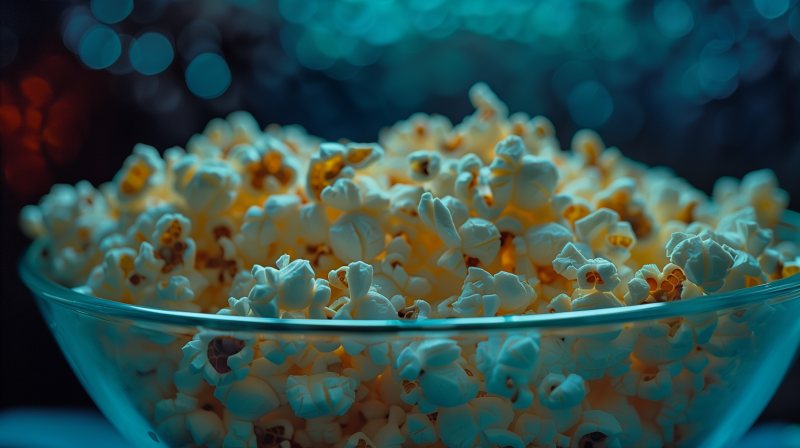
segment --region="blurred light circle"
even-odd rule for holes
[[[401,39],[406,33],[409,26],[408,19],[405,10],[395,3],[390,3],[386,4],[376,4],[375,7],[378,11],[377,18],[375,22],[367,32],[363,34],[364,40],[372,45],[383,46],[394,43]]]
[[[371,2],[337,2],[333,8],[331,15],[331,19],[338,30],[346,35],[357,36],[364,34],[371,29],[377,20],[377,13],[376,9]]]
[[[531,26],[538,30],[543,34],[550,36],[560,36],[566,34],[571,27],[573,22],[576,18],[576,14],[575,7],[572,2],[563,2],[551,0],[541,2],[537,3],[530,17],[532,21]]]
[[[78,52],[81,59],[88,67],[95,69],[102,69],[111,66],[119,57],[121,53],[121,42],[114,30],[107,26],[103,25],[95,25],[86,32],[81,39],[78,48]]]
[[[279,11],[285,20],[296,23],[301,23],[310,19],[318,9],[318,4],[317,0],[279,0],[278,5]]]
[[[120,22],[132,12],[134,4],[133,0],[91,0],[91,9],[94,16],[102,22],[109,24]]]
[[[755,7],[759,14],[768,19],[774,19],[784,14],[788,9],[790,5],[790,0],[754,0]]]
[[[411,9],[417,11],[426,11],[437,8],[445,2],[445,0],[409,0],[408,4]]]
[[[694,21],[692,13],[688,6],[682,0],[665,0],[656,4],[654,8],[654,15],[655,23],[659,31],[666,36],[672,38],[679,38],[684,36],[690,32],[694,25]]]
[[[793,37],[800,43],[800,7],[795,7],[790,14],[788,18],[788,23],[789,29]]]
[[[316,41],[312,32],[306,32],[297,42],[295,46],[295,51],[298,61],[304,66],[313,70],[323,70],[333,65],[336,59],[327,55],[317,47]]]
[[[621,59],[633,53],[638,45],[638,36],[636,30],[623,20],[619,18],[612,18],[605,23],[600,30],[595,44],[592,48],[595,55],[604,60],[616,60]]]
[[[736,76],[739,70],[739,58],[730,49],[730,42],[719,40],[715,40],[708,43],[701,52],[700,59],[700,76],[715,81],[724,82]]]
[[[577,85],[585,81],[595,81],[597,78],[595,73],[591,66],[582,61],[569,61],[558,68],[553,75],[552,80],[552,87],[561,100],[566,102],[570,94]]]
[[[148,32],[136,38],[130,46],[129,55],[132,66],[139,72],[145,75],[153,75],[161,72],[169,66],[174,57],[174,52],[171,43],[164,35],[154,32]]]
[[[382,53],[382,49],[362,42],[359,38],[345,36],[341,36],[338,40],[339,46],[343,59],[352,65],[360,67],[368,66],[376,62],[380,57]]]
[[[74,53],[78,53],[78,49],[81,38],[87,30],[93,26],[98,24],[98,21],[93,17],[88,9],[82,6],[77,6],[71,8],[66,11],[62,34],[64,43],[67,48]]]
[[[9,27],[0,27],[0,68],[5,68],[13,61],[17,54],[19,46],[18,39],[15,33]]]
[[[728,97],[735,92],[739,84],[738,77],[733,77],[723,81],[718,80],[704,76],[701,69],[701,73],[699,79],[700,86],[705,94],[712,98],[719,99],[723,99]]]
[[[189,65],[186,70],[185,76],[187,85],[190,91],[197,96],[204,99],[209,99],[217,97],[226,91],[231,82],[231,72],[225,60],[220,56],[214,53],[205,53],[196,57]]]
[[[570,94],[567,103],[571,118],[580,126],[593,128],[603,125],[611,115],[614,109],[612,98],[607,89],[601,84],[595,81],[585,81],[574,88]]]

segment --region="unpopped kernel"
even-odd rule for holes
[[[112,181],[96,189],[87,182],[56,186],[35,206],[24,207],[20,222],[26,233],[44,241],[39,268],[59,282],[101,299],[170,310],[273,319],[413,320],[546,314],[702,299],[709,294],[737,290],[800,274],[800,249],[794,242],[778,241],[773,230],[789,200],[770,170],[755,171],[741,179],[721,178],[710,198],[665,168],[650,168],[630,160],[591,130],[578,131],[564,151],[548,118],[509,113],[505,104],[483,83],[468,93],[476,111],[455,126],[443,115],[416,114],[381,131],[378,143],[325,142],[297,126],[270,125],[263,131],[245,111],[214,120],[182,148],[157,149],[138,144]],[[351,335],[291,339],[284,335],[198,329],[194,334],[166,335],[138,328],[133,340],[149,340],[159,348],[121,350],[126,338],[107,331],[109,349],[138,370],[131,387],[146,389],[136,404],[161,439],[172,446],[313,448],[469,447],[601,447],[662,446],[687,439],[741,363],[738,359],[775,308],[765,306],[720,316],[715,312],[560,336],[521,331],[478,337],[414,339]],[[158,381],[141,379],[139,372],[157,372]]]

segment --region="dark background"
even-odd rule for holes
[[[465,91],[446,95],[428,92],[412,104],[394,99],[391,92],[376,88],[371,80],[389,76],[386,66],[369,67],[349,81],[337,81],[320,72],[304,68],[283,53],[278,40],[278,23],[238,26],[259,31],[227,33],[222,45],[235,79],[224,96],[208,102],[192,96],[185,88],[179,71],[161,77],[161,86],[170,86],[181,101],[168,111],[154,106],[140,93],[149,81],[136,73],[122,76],[88,69],[64,47],[59,29],[64,2],[2,1],[0,24],[14,30],[18,43],[17,55],[2,70],[2,105],[22,104],[23,81],[34,75],[48,81],[54,93],[45,108],[59,120],[41,132],[14,136],[1,127],[3,165],[2,243],[2,310],[0,350],[0,408],[23,406],[94,406],[65,361],[17,274],[16,261],[29,242],[18,229],[17,216],[22,206],[33,203],[55,183],[73,184],[85,178],[95,185],[110,180],[136,142],[144,142],[162,150],[175,145],[183,146],[193,133],[200,132],[208,120],[241,108],[252,111],[262,125],[300,123],[311,133],[330,140],[346,137],[356,141],[375,141],[380,127],[408,117],[414,110],[443,113],[456,123],[472,111]],[[599,129],[609,146],[618,145],[625,155],[649,164],[668,166],[709,195],[715,179],[721,176],[738,177],[757,168],[772,168],[792,198],[790,209],[800,210],[800,44],[792,38],[771,40],[768,47],[776,59],[768,72],[742,85],[728,98],[702,102],[681,101],[659,89],[670,72],[669,64],[638,72],[635,80],[624,86],[624,93],[636,99],[644,112],[640,130],[632,135],[618,131],[631,123],[621,122]],[[541,68],[542,76],[511,75],[495,67],[502,66],[496,44],[470,35],[460,35],[458,41],[433,43],[410,64],[426,65],[438,54],[466,50],[473,69],[460,82],[467,86],[479,80],[488,82],[513,113],[522,110],[532,115],[543,114],[552,119],[565,149],[578,126],[551,92],[550,80],[559,64]],[[760,419],[800,422],[796,401],[800,394],[800,366],[796,363]],[[242,56],[242,49],[257,48],[269,57],[251,73],[252,60]],[[186,8],[170,5],[170,23],[185,24],[190,18]],[[513,53],[519,44],[506,42],[504,49]],[[59,102],[69,113],[60,112],[54,104]],[[622,62],[611,69],[626,70]],[[525,89],[525,85],[537,85],[540,89]]]

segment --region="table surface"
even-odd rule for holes
[[[0,411],[0,447],[5,448],[132,448],[99,412],[80,408],[17,408]],[[787,424],[778,422],[757,424],[734,448],[800,448],[800,425]]]

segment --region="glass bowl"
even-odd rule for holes
[[[96,404],[120,432],[136,447],[364,447],[580,447],[724,447],[739,439],[764,409],[792,362],[800,340],[800,275],[734,292],[675,302],[546,315],[409,321],[354,321],[270,319],[197,314],[133,306],[86,296],[52,282],[36,268],[42,244],[35,242],[20,262],[20,273],[69,363]]]

